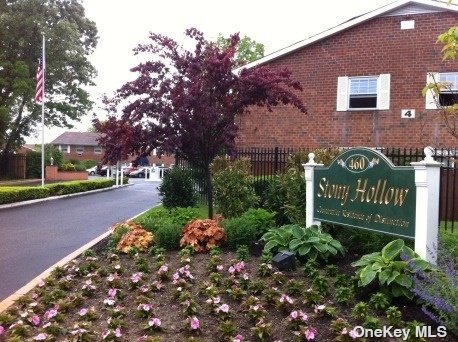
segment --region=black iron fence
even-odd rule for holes
[[[453,231],[455,226],[458,226],[458,148],[435,148],[433,156],[435,160],[442,163],[441,171],[439,215],[439,220],[440,224],[444,229]],[[306,154],[315,150],[313,149],[297,149],[276,147],[274,148],[240,148],[234,153],[234,158],[245,158],[251,160],[251,172],[255,179],[255,183],[269,180],[279,173],[284,173],[287,167],[289,157],[298,152],[302,152]],[[408,166],[411,162],[415,162],[423,160],[425,156],[423,148],[389,148],[381,147],[375,149],[382,153],[388,158],[397,166]],[[177,165],[191,169],[196,178],[195,189],[200,196],[200,201],[206,204],[206,183],[201,171],[193,167],[177,154],[175,163]],[[347,148],[341,148],[342,151]]]

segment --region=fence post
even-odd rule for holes
[[[302,165],[305,171],[306,193],[306,227],[309,227],[313,225],[320,225],[322,222],[313,220],[314,206],[314,168],[318,166],[323,166],[323,164],[317,164],[314,159],[316,154],[310,152],[308,155],[309,159],[308,163]]]
[[[440,169],[441,163],[435,161],[432,157],[434,152],[432,148],[427,147],[423,150],[426,156],[425,159],[419,162],[413,162],[410,164],[414,167],[415,173],[416,197],[415,237],[415,251],[418,255],[432,264],[436,264],[437,260],[438,234],[439,200]]]
[[[278,171],[278,163],[279,159],[278,161],[279,155],[279,148],[277,147],[275,147],[274,152],[274,173],[277,173]]]

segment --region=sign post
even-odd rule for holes
[[[394,166],[388,158],[379,152],[368,148],[355,148],[343,152],[327,168],[315,162],[313,153],[309,154],[309,162],[303,165],[305,170],[306,192],[306,225],[318,224],[322,221],[357,228],[389,234],[404,238],[415,239],[415,251],[423,258],[435,264],[436,260],[432,253],[437,245],[437,231],[439,188],[439,164],[433,160],[429,151],[424,161],[407,166]]]
[[[424,149],[426,158],[423,161],[411,163],[415,171],[415,180],[417,197],[416,202],[416,219],[415,250],[422,258],[434,264],[437,264],[438,226],[439,204],[440,176],[440,169],[441,163],[435,161],[432,157],[433,151],[428,147]]]

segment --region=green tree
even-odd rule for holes
[[[97,31],[95,23],[85,17],[85,12],[80,0],[0,0],[0,149],[3,155],[11,153],[24,142],[24,137],[30,135],[36,125],[41,119],[41,106],[34,104],[35,82],[35,74],[42,51],[42,33],[46,38],[46,96],[45,123],[52,126],[71,127],[69,119],[77,120],[92,107],[88,92],[83,87],[91,84],[96,71],[86,57],[95,49],[97,42]]]
[[[235,58],[239,66],[252,62],[263,57],[264,55],[264,45],[256,42],[256,41],[245,35],[243,38],[241,38],[237,47]],[[230,38],[225,38],[220,34],[217,39],[217,44],[220,49],[224,49],[228,47],[230,43]]]
[[[444,90],[451,92],[450,85],[444,82],[439,82],[439,80],[434,79],[431,83],[427,84],[423,90],[423,97],[429,92],[432,92],[435,101],[439,110],[439,114],[442,121],[444,122],[449,133],[456,138],[458,138],[458,100],[458,94],[454,92],[455,103],[451,105],[444,105],[439,102],[439,93]],[[440,34],[437,39],[437,43],[443,44],[442,52],[443,60],[455,60],[458,50],[458,27],[452,27],[446,31]],[[452,0],[448,0],[448,5],[452,5]]]

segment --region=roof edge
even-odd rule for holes
[[[344,22],[336,26],[321,32],[317,34],[274,52],[257,60],[238,68],[234,69],[234,73],[238,73],[244,69],[249,69],[266,63],[281,57],[302,48],[333,35],[386,13],[411,3],[434,7],[458,13],[458,6],[453,4],[448,5],[446,2],[440,2],[433,0],[399,0],[378,8],[374,10]]]

